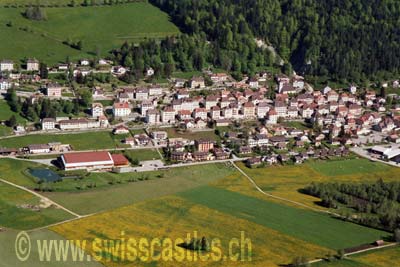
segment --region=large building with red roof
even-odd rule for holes
[[[101,151],[97,152],[86,152],[66,153],[61,156],[61,161],[62,165],[65,170],[76,170],[80,169],[93,170],[102,170],[111,169],[117,166],[125,166],[129,165],[129,161],[121,154],[115,154],[113,155],[106,151]]]

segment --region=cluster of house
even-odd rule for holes
[[[67,152],[72,150],[72,147],[68,144],[63,144],[59,142],[49,142],[51,143],[43,144],[30,144],[26,146],[18,148],[0,148],[0,155],[5,156],[7,156],[19,154],[35,154],[56,153],[62,153]]]
[[[113,107],[114,115],[118,117],[125,117],[130,115],[132,111],[132,102],[136,103],[140,114],[148,124],[154,125],[161,124],[167,124],[178,125],[187,129],[200,129],[207,128],[211,123],[217,126],[226,126],[234,120],[262,120],[266,124],[275,125],[281,120],[306,120],[319,126],[324,134],[329,134],[333,139],[341,135],[347,135],[352,136],[369,133],[372,129],[383,132],[391,132],[400,126],[400,117],[383,114],[386,110],[386,100],[376,95],[375,91],[366,91],[363,95],[356,94],[357,88],[353,86],[339,93],[326,86],[322,91],[305,90],[303,78],[298,76],[291,78],[281,75],[275,78],[278,84],[276,98],[272,100],[266,97],[268,89],[264,87],[260,87],[256,84],[245,83],[241,90],[237,89],[239,83],[234,83],[231,88],[225,88],[213,91],[208,96],[198,95],[192,96],[190,88],[177,88],[166,100],[161,88],[144,88],[124,89],[118,96],[118,100]],[[199,78],[195,77],[190,84],[196,81],[196,87],[203,86]]]
[[[342,146],[343,147],[333,148],[310,149],[306,151],[302,152],[293,152],[282,154],[275,154],[248,158],[245,163],[247,167],[252,168],[250,167],[255,167],[265,164],[271,165],[279,163],[284,164],[289,162],[293,162],[296,164],[300,164],[304,163],[307,159],[328,159],[331,157],[344,157],[349,155],[349,151],[346,147]]]
[[[61,130],[82,130],[98,128],[105,128],[109,127],[109,123],[108,119],[104,114],[104,109],[102,103],[92,103],[92,109],[91,107],[92,114],[92,118],[72,118],[64,117],[50,118],[46,118],[42,119],[41,123],[42,127],[42,130],[49,131],[54,130],[57,128]]]
[[[11,60],[4,59],[0,61],[0,74],[1,72],[0,81],[0,91],[5,91],[13,87],[20,86],[19,81],[40,81],[40,76],[36,74],[40,68],[40,64],[38,60],[34,59],[27,59],[23,67],[23,71],[19,72],[16,72],[17,68],[15,66],[17,65]]]
[[[202,140],[195,140],[194,144],[195,146],[195,151],[192,152],[186,151],[184,146],[173,144],[169,147],[173,149],[170,153],[170,160],[173,162],[201,161],[218,160],[225,160],[230,158],[230,152],[224,150],[224,149],[216,147],[214,141],[210,140],[200,139]]]
[[[158,102],[164,91],[162,87],[155,85],[147,87],[131,88],[125,88],[117,92],[117,100],[113,106],[113,113],[114,117],[119,118],[124,118],[129,117],[132,112],[132,102],[139,102],[141,116],[146,117],[148,122],[152,123],[156,123],[159,119],[157,110]]]

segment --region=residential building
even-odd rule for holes
[[[113,134],[117,134],[115,135],[122,134],[128,134],[130,133],[129,129],[126,126],[120,125],[118,126],[117,127],[113,129]]]
[[[213,106],[210,111],[210,116],[213,120],[217,120],[220,119],[221,115],[221,108],[218,106]]]
[[[148,89],[149,93],[149,96],[157,96],[162,95],[163,91],[163,90],[160,86],[154,85],[152,86]]]
[[[175,123],[175,114],[176,114],[175,110],[171,107],[165,107],[161,112],[161,122],[166,123]]]
[[[10,60],[1,60],[0,63],[0,72],[9,71],[13,71],[14,69],[14,62]]]
[[[203,77],[193,77],[190,81],[190,88],[193,89],[200,89],[205,88],[205,81]]]
[[[276,124],[278,120],[279,117],[277,111],[276,113],[275,109],[270,109],[268,113],[268,118],[267,123],[270,124]]]
[[[160,122],[160,115],[159,111],[155,109],[150,109],[152,110],[148,110],[146,116],[146,122],[150,124],[156,124]]]
[[[95,118],[99,117],[104,115],[103,110],[103,105],[100,103],[92,103],[92,117]]]
[[[148,100],[144,100],[140,105],[141,114],[142,116],[146,116],[148,110],[153,109],[154,109],[154,106],[152,102]]]
[[[46,89],[46,95],[51,98],[61,98],[62,96],[62,88],[59,84],[53,83],[51,84],[47,84]]]
[[[278,116],[279,117],[283,117],[284,119],[287,115],[287,106],[284,102],[280,102],[276,101],[275,104],[275,110]]]
[[[195,141],[196,150],[202,152],[208,152],[214,148],[214,142],[210,140],[208,140],[200,139]]]
[[[204,108],[196,108],[193,113],[193,116],[195,119],[198,118],[205,120],[207,119],[207,110]]]
[[[27,71],[39,71],[39,69],[40,65],[38,60],[34,59],[28,59],[26,63],[26,67]]]
[[[243,114],[245,118],[251,118],[255,116],[255,107],[253,103],[252,102],[248,102],[243,105]]]
[[[53,130],[55,129],[56,121],[54,118],[45,118],[43,119],[42,120],[42,130]]]
[[[135,100],[144,100],[148,99],[149,95],[149,89],[145,88],[137,88],[135,92]]]
[[[46,144],[30,144],[32,145],[28,145],[24,150],[28,152],[30,154],[50,153],[51,149],[50,145]]]
[[[130,115],[131,113],[131,109],[129,104],[127,103],[114,103],[113,108],[113,113],[115,117],[126,117]]]

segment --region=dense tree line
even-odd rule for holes
[[[161,0],[152,0],[150,1],[170,14],[174,22],[185,32],[192,35],[203,35],[216,46],[216,51],[222,50],[233,66],[239,61],[246,58],[254,64],[261,55],[251,54],[256,51],[250,43],[253,36],[260,38],[273,45],[283,59],[295,66],[296,70],[312,75],[329,76],[338,80],[351,79],[355,81],[363,79],[380,77],[384,74],[398,74],[400,65],[400,2],[395,0],[384,0],[380,1],[358,0],[321,1],[313,0]]]
[[[319,197],[323,206],[330,208],[339,208],[340,206],[353,209],[358,215],[351,217],[360,223],[373,227],[385,229],[391,231],[400,228],[400,182],[396,182],[386,183],[379,179],[376,183],[349,184],[329,183],[313,183],[302,190],[305,193],[314,196]]]
[[[201,70],[210,65],[225,69],[237,75],[243,73],[247,73],[251,75],[260,67],[272,66],[274,63],[274,58],[269,50],[257,47],[252,36],[244,34],[239,35],[235,38],[229,38],[229,46],[220,46],[219,42],[209,41],[203,33],[191,35],[184,34],[174,37],[168,37],[160,41],[152,40],[146,40],[137,45],[125,43],[121,48],[113,51],[114,60],[120,64],[132,69],[131,77],[126,77],[127,83],[132,79],[141,79],[147,67],[152,67],[155,71],[155,77],[169,77],[175,70],[186,71]],[[235,46],[235,50],[230,48]]]
[[[86,90],[82,90],[79,92],[79,98],[72,101],[68,100],[58,99],[60,100],[51,100],[47,98],[43,98],[39,99],[33,103],[28,99],[24,99],[17,97],[15,89],[9,89],[6,97],[8,105],[9,105],[12,111],[19,114],[23,117],[32,122],[37,122],[41,119],[46,118],[55,118],[61,114],[70,115],[78,115],[82,111],[88,108],[92,102],[92,96],[90,91]],[[15,123],[8,123],[11,125],[15,126]]]

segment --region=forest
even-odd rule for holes
[[[400,228],[400,182],[395,182],[385,183],[381,179],[373,183],[348,184],[342,183],[313,183],[309,186],[301,190],[301,192],[320,198],[321,200],[320,204],[325,207],[344,210],[344,216],[361,224],[376,228],[392,231]]]
[[[125,44],[122,48],[114,51],[114,57],[126,66],[133,65],[137,76],[147,66],[157,62],[157,75],[168,76],[173,69],[184,70],[199,69],[208,63],[238,75],[242,73],[253,74],[257,69],[271,66],[280,67],[283,58],[283,71],[290,73],[293,67],[299,74],[328,77],[333,80],[355,82],[369,80],[380,80],[399,74],[400,60],[400,2],[395,0],[372,1],[368,0],[342,0],[328,1],[306,0],[151,0],[149,1],[168,13],[184,34],[176,39],[166,38],[161,44],[150,41],[142,43],[134,49]],[[255,39],[263,40],[266,45],[272,45],[278,53],[279,57],[265,46],[257,46]]]

